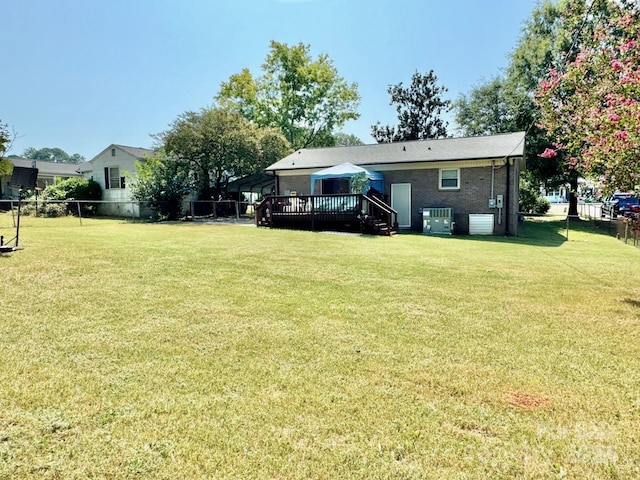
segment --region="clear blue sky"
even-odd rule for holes
[[[258,76],[271,39],[291,45],[301,42],[310,45],[313,57],[326,52],[345,81],[356,82],[361,96],[360,119],[346,124],[342,130],[359,136],[365,143],[374,143],[369,133],[372,123],[395,124],[397,120],[386,87],[401,81],[407,84],[416,70],[422,73],[433,69],[452,100],[506,67],[523,23],[536,4],[534,0],[91,0],[3,0],[2,5],[2,71],[0,85],[0,118],[19,134],[10,154],[20,154],[28,147],[57,147],[92,158],[112,143],[143,147],[152,146],[150,134],[164,131],[180,113],[211,105],[222,81],[246,67]]]

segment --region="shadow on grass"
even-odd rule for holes
[[[627,299],[624,299],[624,302],[636,308],[640,309],[640,300],[633,299],[629,298],[625,298]]]
[[[518,237],[482,236],[467,236],[457,237],[479,242],[492,242],[522,244],[549,247],[559,247],[567,241],[566,232],[567,224],[566,217],[556,216],[551,217],[541,217],[531,218],[527,217],[525,221],[518,224]],[[571,233],[580,232],[608,236],[612,236],[596,226],[593,221],[585,220],[573,220],[569,222],[569,239],[571,239]]]
[[[539,219],[531,220],[527,220],[518,224],[518,236],[461,236],[457,238],[475,242],[506,243],[530,245],[549,247],[559,247],[566,241],[565,230],[566,222],[559,220],[545,220]]]

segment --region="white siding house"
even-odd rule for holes
[[[102,189],[102,200],[109,203],[100,204],[99,212],[104,215],[135,217],[141,217],[138,202],[132,201],[130,191],[127,184],[129,179],[136,174],[136,161],[143,161],[155,152],[149,149],[112,144],[81,167],[81,172],[85,178],[92,179],[99,183]]]

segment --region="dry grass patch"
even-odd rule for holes
[[[546,409],[550,407],[551,403],[550,399],[544,396],[534,394],[520,391],[521,392],[508,392],[506,395],[506,401],[509,405],[526,410],[535,410]]]

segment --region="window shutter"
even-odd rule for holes
[[[123,176],[121,177],[120,178],[120,188],[124,189],[126,185],[125,184],[125,177]]]
[[[105,185],[105,189],[109,189],[110,188],[109,181],[109,169],[108,167],[104,167],[104,175]]]

